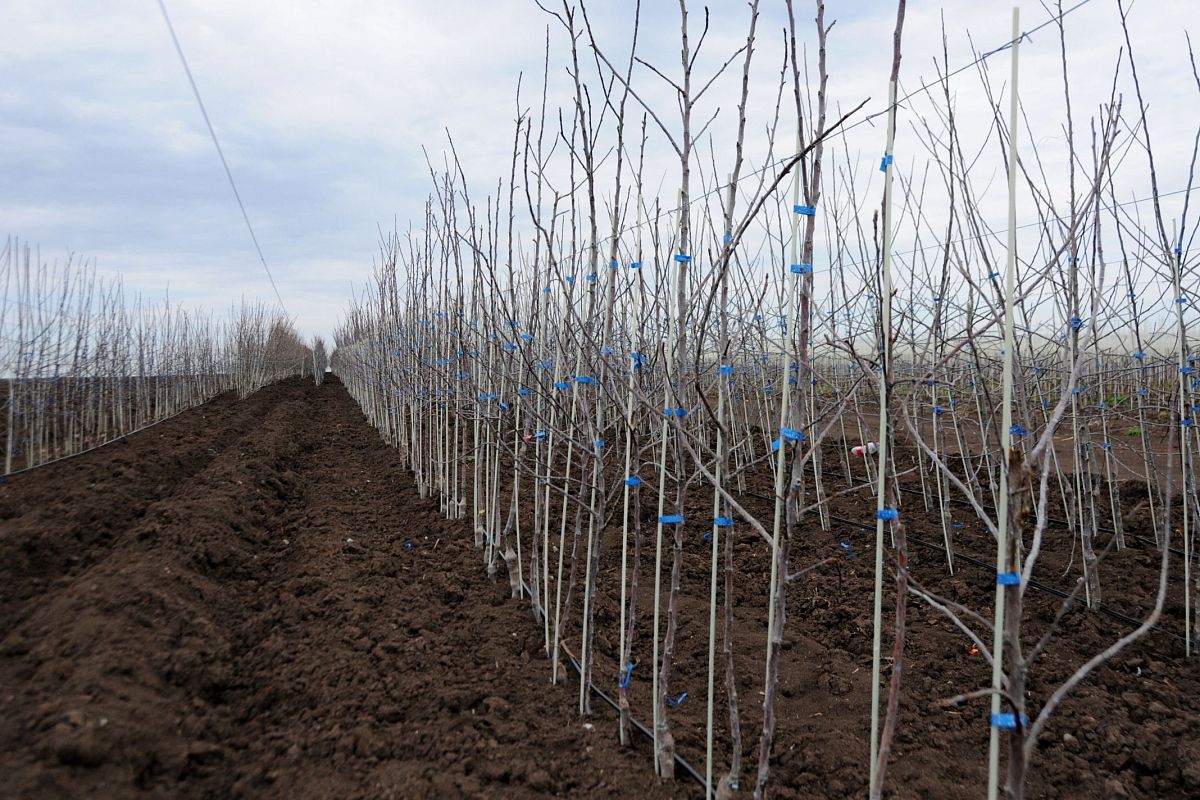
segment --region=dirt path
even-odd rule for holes
[[[574,688],[547,686],[538,630],[523,607],[508,600],[505,581],[488,582],[464,527],[443,521],[429,502],[417,498],[395,452],[383,446],[338,382],[319,387],[291,380],[264,390],[243,403],[226,396],[111,447],[10,480],[0,491],[0,764],[5,796],[28,798],[226,797],[353,798],[492,796],[653,797],[696,794],[694,785],[659,785],[650,773],[645,748],[622,752],[614,742],[612,716],[598,714],[590,731],[572,711]]]

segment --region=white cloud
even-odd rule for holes
[[[563,31],[530,0],[275,2],[172,0],[171,15],[286,302],[306,332],[328,332],[349,295],[349,285],[368,278],[379,224],[419,219],[429,184],[422,144],[439,164],[448,126],[477,197],[508,173],[517,75],[524,70],[523,105],[537,104],[545,27],[551,25],[551,104],[569,104]],[[155,5],[146,0],[66,0],[58,4],[14,3],[6,11],[5,46],[0,53],[0,168],[12,188],[0,210],[0,230],[41,242],[44,252],[73,250],[96,256],[102,271],[123,272],[130,287],[152,295],[170,285],[174,299],[224,308],[244,295],[271,296]],[[1190,77],[1179,23],[1193,8],[1186,0],[1139,2],[1132,17],[1134,43],[1148,100],[1163,190],[1178,189],[1190,152],[1200,98]],[[870,111],[884,106],[894,3],[828,3],[827,17],[839,20],[830,38],[830,105],[847,108],[870,96]],[[1010,2],[941,3],[912,1],[906,21],[902,83],[909,91],[934,75],[944,12],[952,66],[971,60],[966,31],[981,50],[998,46],[1008,37]],[[1107,99],[1113,65],[1122,46],[1113,0],[1095,0],[1068,18],[1068,38],[1078,134],[1087,137],[1087,118]],[[1042,157],[1061,164],[1063,119],[1056,33],[1046,28],[1022,49],[1023,103]],[[781,55],[782,3],[765,3],[752,88],[750,160],[761,160],[762,130],[773,109]],[[678,71],[678,23],[675,3],[646,2],[639,51],[670,75]],[[746,15],[744,2],[713,2],[713,25],[699,71],[710,70],[743,41]],[[734,65],[708,97],[703,117],[722,107],[713,132],[719,175],[727,168],[740,65]],[[632,1],[594,2],[591,10],[599,39],[615,58],[624,58]],[[953,80],[967,139],[982,147],[990,117],[974,73]],[[677,166],[654,131],[647,176],[672,200]],[[846,144],[863,159],[865,179],[876,179],[870,164],[883,150],[882,126],[860,125]],[[909,127],[924,102],[917,100],[903,114],[895,153],[906,170],[926,157]],[[1003,226],[1003,178],[994,144],[979,179],[995,171],[995,183],[983,199],[990,218]],[[641,68],[637,85],[665,120],[675,120],[670,90]],[[811,3],[796,0],[804,41],[812,47]],[[1007,81],[1007,54],[989,64],[995,88]],[[1048,17],[1038,5],[1026,4],[1024,29]],[[1122,80],[1127,117],[1134,106],[1131,85]],[[1022,152],[1032,159],[1030,139],[1023,130]],[[698,32],[703,12],[695,7],[691,26]]]

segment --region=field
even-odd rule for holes
[[[244,265],[219,267],[202,254],[144,257],[130,279],[183,287],[153,302],[89,258],[57,259],[12,236],[0,251],[0,435],[5,451],[0,501],[0,772],[16,797],[703,797],[710,800],[1200,798],[1200,276],[1197,217],[1200,63],[1174,12],[1121,0],[1040,3],[1030,16],[989,3],[762,1],[733,4],[536,2],[501,47],[467,47],[464,26],[367,25],[370,36],[458,42],[480,84],[442,83],[433,112],[403,108],[413,122],[437,124],[443,152],[407,140],[413,129],[380,119],[370,132],[423,159],[377,158],[370,173],[389,192],[355,209],[405,200],[389,226],[329,225],[374,240],[336,248],[307,211],[261,229],[285,254],[273,273],[251,219],[267,196],[299,202],[300,193],[259,186],[243,200],[163,0],[157,3],[265,281],[249,292]],[[496,100],[505,75],[514,90],[501,115],[467,99],[470,88]],[[252,126],[237,131],[231,154],[247,154]],[[223,315],[197,305],[242,293]],[[450,131],[449,119],[469,106],[470,131]],[[354,194],[341,179],[318,205]],[[300,181],[305,169],[252,172]],[[375,152],[341,143],[326,154]]]
[[[618,746],[615,713],[601,704],[588,719],[575,714],[575,677],[550,688],[540,627],[501,577],[490,581],[473,550],[470,525],[441,517],[433,499],[420,499],[398,452],[379,441],[339,382],[293,379],[265,388],[241,403],[229,393],[113,445],[9,480],[0,492],[1,683],[6,689],[0,766],[13,797],[191,797],[702,796],[695,781],[662,782],[652,775],[649,742]],[[865,551],[867,534],[842,524],[833,533],[807,532],[793,557],[798,565],[833,558],[805,576],[788,609],[772,796],[808,798],[861,794],[870,660],[870,559],[847,558],[841,540]],[[1160,629],[1095,673],[1044,732],[1031,789],[1037,797],[1189,797],[1200,791],[1200,678],[1182,660],[1181,611],[1174,600]],[[981,709],[942,709],[935,702],[987,676],[979,656],[932,609],[913,607],[892,797],[977,797],[987,736]],[[745,535],[736,541],[738,599],[744,729],[756,727],[758,670],[769,548]],[[675,710],[680,756],[703,763],[703,686],[706,628],[697,624],[680,631],[678,685],[692,692]],[[1112,618],[1076,609],[1042,668],[1046,687],[1074,669],[1072,652],[1090,652],[1122,629]],[[1150,601],[1136,592],[1156,570],[1156,550],[1132,545],[1104,561],[1106,584],[1135,618]],[[941,594],[987,604],[987,573],[964,566],[949,579],[936,551],[919,550],[912,571]],[[681,619],[703,620],[708,585],[703,530],[688,531]],[[615,597],[600,598],[596,685],[613,693]],[[985,557],[989,543],[966,525],[960,551]],[[1055,584],[1069,551],[1046,554],[1046,581]],[[1057,607],[1050,597],[1033,601],[1032,629]],[[862,504],[847,498],[833,513],[863,520]],[[634,680],[631,702],[645,709],[649,683]],[[941,534],[913,522],[909,536],[937,542]]]
[[[648,787],[637,757],[584,728],[563,695],[528,677],[528,661],[543,657],[527,612],[504,600],[497,587],[461,568],[470,541],[416,496],[395,451],[383,446],[338,383],[295,379],[262,390],[245,403],[228,394],[109,447],[9,480],[0,490],[1,681],[6,709],[0,728],[0,767],[9,797],[442,797],[460,795],[526,796],[537,792],[590,796],[672,796]]]

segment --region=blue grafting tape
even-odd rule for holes
[[[1138,390],[1137,389],[1137,394],[1141,396],[1146,396],[1150,395],[1148,389],[1143,388]]]
[[[413,546],[411,542],[412,541],[406,541],[403,545],[405,549],[411,549]]]
[[[934,303],[940,303],[941,301],[941,297],[939,296],[933,296],[933,299],[932,297]]]
[[[734,371],[732,366],[727,365],[723,365],[718,368],[718,373],[722,375],[732,375]]]
[[[674,255],[674,260],[679,263],[690,263],[692,259],[691,255],[679,254]]]
[[[885,508],[877,511],[877,519],[887,521],[897,520],[899,515],[897,509],[891,508]]]
[[[572,284],[575,282],[576,278],[573,276],[567,276],[566,275],[565,280],[568,284]]]
[[[1189,418],[1184,418],[1180,420],[1182,426],[1194,426],[1194,421]]]
[[[1132,353],[1132,357],[1136,359],[1143,359],[1147,357],[1145,352],[1138,352]]]
[[[570,388],[570,384],[563,382],[554,382],[554,388],[558,389],[563,390]]]
[[[1175,247],[1173,252],[1177,255],[1181,255],[1182,251],[1181,247]]]
[[[667,703],[672,706],[678,706],[682,704],[689,694],[684,690],[678,697],[674,698],[667,697]]]
[[[623,673],[623,676],[619,679],[618,684],[620,688],[624,689],[628,687],[631,679],[631,675],[635,665],[633,662],[629,662]]]
[[[596,448],[601,448],[605,447],[606,443],[605,440],[595,440],[594,444]]]
[[[583,384],[589,384],[594,383],[594,378],[590,376],[574,376],[574,380],[578,383]]]
[[[642,265],[641,266],[641,262],[635,261],[630,263],[629,267],[631,268],[629,269],[640,269]]]
[[[732,518],[721,516],[714,518],[714,525],[717,527],[729,527],[733,526],[734,522]]]
[[[530,394],[530,390],[526,388],[519,388],[516,393],[520,396],[527,396]]]
[[[815,206],[803,205],[794,205],[794,213],[807,216],[815,216]]]
[[[957,521],[952,523],[952,527],[955,529],[962,529],[964,526],[962,522]]]
[[[1015,437],[1025,436],[1026,430],[1020,425],[1012,425],[1010,429],[1010,434]]]
[[[988,279],[996,279],[1000,277],[1000,273],[997,271],[995,271],[988,274]]]
[[[686,408],[677,408],[673,410],[676,418],[682,418],[686,416],[688,412]]]
[[[608,266],[611,268],[617,268],[620,266],[620,262],[615,260],[613,260],[609,262]]]
[[[684,516],[681,514],[675,514],[673,515],[664,515],[659,518],[659,522],[663,524],[680,524],[684,522]]]
[[[663,415],[666,417],[671,417],[674,413],[674,409],[670,407],[663,408]]]
[[[613,355],[613,349],[607,346],[602,348],[601,354],[605,356],[609,356]]]
[[[598,279],[598,275],[593,273],[586,276],[586,280],[590,282],[596,282]]]
[[[998,712],[990,715],[990,726],[1003,729],[1017,729],[1017,716],[1011,712]],[[1026,727],[1028,723],[1027,715],[1021,714],[1021,721],[1022,727]]]
[[[798,275],[812,274],[812,265],[808,263],[803,263],[801,264],[792,264],[790,267],[792,273]]]
[[[934,405],[931,411],[936,415],[940,415],[945,413],[945,409],[940,406]]]
[[[883,156],[881,160],[880,171],[886,172],[888,166],[893,163],[893,155],[890,154]]]
[[[725,233],[723,237],[723,242],[726,243],[731,243],[733,238],[731,234],[727,233]]]
[[[1108,442],[1103,442],[1102,441],[1101,446],[1103,450],[1109,451],[1112,449],[1112,445]]]
[[[1181,305],[1187,304],[1189,302],[1188,298],[1184,297],[1180,297],[1175,300],[1175,303]]]
[[[641,484],[640,478],[636,476],[630,476],[625,478],[624,482],[626,486],[635,487]]]
[[[804,441],[805,435],[803,432],[795,429],[785,427],[780,429],[781,437],[789,441]]]
[[[774,387],[772,386],[766,386],[762,387],[762,392],[770,393],[774,391]]]
[[[1084,324],[1082,319],[1078,317],[1072,317],[1070,321],[1070,327],[1075,330],[1079,330],[1082,329]]]
[[[1006,572],[996,574],[996,582],[998,585],[1009,586],[1015,586],[1020,585],[1020,574],[1015,572]]]
[[[535,434],[535,440],[541,440],[547,438],[548,434],[543,431],[536,431]]]
[[[499,405],[501,409],[506,410],[510,408],[510,405],[506,402],[500,402]]]
[[[1185,375],[1194,372],[1194,368],[1190,366],[1184,366],[1186,367],[1179,368],[1179,372]]]

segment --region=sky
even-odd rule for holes
[[[419,218],[431,186],[427,157],[441,165],[449,130],[468,179],[483,193],[509,172],[518,77],[523,75],[523,108],[537,103],[548,25],[551,39],[550,105],[568,103],[565,38],[557,22],[530,0],[169,0],[168,9],[288,312],[304,335],[329,335],[350,297],[369,279],[381,232]],[[91,257],[103,275],[120,275],[130,290],[220,312],[244,299],[274,299],[154,0],[61,0],[52,4],[0,0],[6,35],[0,61],[0,234],[39,245],[42,258]],[[1163,191],[1183,188],[1200,107],[1182,29],[1194,7],[1190,0],[1135,0],[1131,19],[1135,52],[1150,109]],[[896,4],[879,0],[828,0],[831,106],[848,108],[867,98],[871,112],[883,107]],[[989,0],[910,0],[905,28],[902,91],[933,78],[944,18],[952,67],[1009,39],[1012,3]],[[1093,0],[1068,17],[1071,85],[1081,123],[1109,96],[1113,66],[1124,43],[1116,26],[1116,0]],[[1022,45],[1022,99],[1037,145],[1050,154],[1062,138],[1062,94],[1057,33],[1048,28]],[[783,0],[765,0],[759,25],[760,43],[751,80],[751,160],[775,99],[785,15]],[[643,0],[639,54],[669,74],[678,70],[679,5],[673,0]],[[745,40],[747,6],[739,0],[711,1],[711,29],[697,71],[712,70]],[[633,0],[592,0],[589,11],[599,43],[617,61],[629,48]],[[704,117],[716,110],[714,153],[730,142],[739,77],[732,68],[707,96]],[[953,81],[969,124],[985,130],[990,121],[975,72],[968,71]],[[678,169],[659,137],[650,146],[649,182],[671,193]],[[883,151],[883,127],[863,123],[846,146],[869,161]],[[648,103],[670,116],[673,103],[662,82],[641,67],[634,79]],[[916,174],[923,158],[902,119],[896,150],[898,163]],[[1002,163],[985,200],[1001,228],[1004,219]],[[1026,3],[1021,26],[1027,30],[1050,16],[1041,3]],[[805,46],[812,46],[812,4],[797,0]],[[1007,79],[1007,55],[993,57],[996,85]],[[693,36],[702,28],[703,7],[692,3]],[[1149,187],[1136,181],[1123,189],[1131,198]],[[908,109],[910,125],[921,114],[915,100]]]

